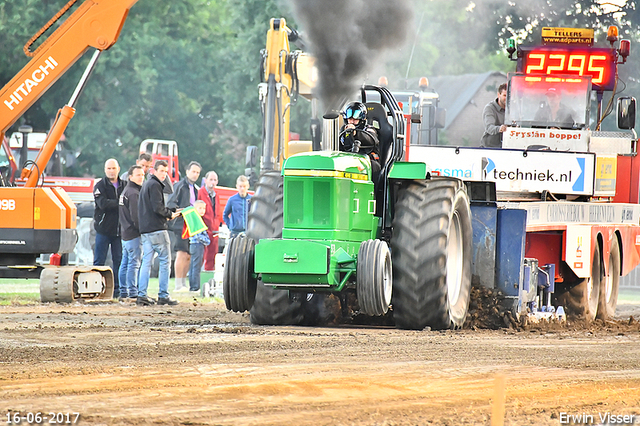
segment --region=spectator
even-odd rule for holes
[[[230,197],[227,202],[223,215],[223,218],[230,230],[230,237],[232,238],[245,231],[247,223],[248,211],[249,211],[251,195],[248,194],[249,182],[247,177],[243,175],[237,177],[236,186],[238,193]]]
[[[145,181],[147,178],[147,174],[152,165],[152,158],[150,154],[146,153],[141,153],[136,161],[136,165],[141,166],[143,170]],[[128,179],[129,171],[125,171],[121,176],[121,179],[126,182]]]
[[[205,248],[204,259],[204,271],[211,271],[215,270],[215,257],[218,251],[218,235],[213,233],[219,230],[221,215],[220,201],[215,191],[216,186],[218,182],[218,174],[214,171],[208,171],[205,176],[204,184],[198,192],[198,199],[203,200],[206,204],[206,211],[203,217],[204,222],[208,228],[208,233],[211,243]]]
[[[138,275],[141,263],[142,249],[139,227],[138,216],[138,202],[140,190],[145,178],[144,167],[140,165],[134,165],[128,170],[127,175],[129,180],[119,199],[119,219],[121,232],[122,246],[122,259],[119,272],[120,294],[120,300],[131,299],[137,298],[138,292]]]
[[[159,262],[159,290],[157,304],[162,305],[175,305],[179,302],[169,298],[168,287],[171,259],[171,250],[167,224],[168,220],[175,218],[180,214],[173,209],[167,208],[164,203],[163,190],[164,183],[167,173],[167,161],[159,160],[155,162],[153,175],[142,186],[139,197],[138,208],[139,229],[143,248],[143,255],[139,278],[137,305],[151,305],[157,303],[154,299],[147,296],[147,291],[154,252],[158,254]]]
[[[153,159],[151,155],[147,153],[141,153],[136,161],[136,165],[142,166],[145,174],[145,182],[149,176],[150,170],[153,163]],[[173,191],[173,186],[168,172],[164,182],[164,188],[165,200],[167,200]],[[127,180],[127,171],[121,175],[121,179],[125,181]]]
[[[201,167],[198,162],[192,161],[187,166],[185,178],[174,185],[173,192],[167,203],[167,207],[174,210],[181,209],[194,205],[197,198],[199,187],[195,184],[201,172]],[[182,233],[184,221],[181,216],[172,221],[171,228],[175,234],[175,248],[176,252],[175,267],[175,291],[182,291],[186,290],[186,278],[190,265],[189,242],[188,238],[182,239]]]
[[[94,249],[94,266],[104,266],[109,248],[111,248],[114,276],[114,298],[119,298],[119,282],[118,275],[122,254],[122,246],[120,238],[119,219],[119,198],[124,188],[125,184],[118,176],[120,168],[117,160],[110,158],[105,163],[104,167],[105,173],[105,177],[95,184],[93,193],[95,202],[94,219],[94,227],[96,231],[96,235]]]
[[[485,130],[481,140],[481,146],[483,147],[502,148],[502,137],[507,128],[508,127],[504,124],[505,116],[505,112],[507,93],[507,84],[503,83],[498,87],[497,98],[486,105],[483,111],[483,119]]]
[[[200,274],[204,260],[205,248],[210,245],[211,242],[207,228],[199,233],[192,235],[189,239],[190,258],[189,281],[189,291],[194,292],[199,292],[200,288]],[[202,200],[196,200],[194,206],[197,212],[200,216],[204,216],[207,208],[206,202]]]

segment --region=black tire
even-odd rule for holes
[[[621,257],[620,248],[617,235],[614,235],[611,241],[610,253],[608,260],[608,268],[609,274],[602,279],[600,286],[600,290],[597,317],[603,320],[614,318],[617,305],[621,267]]]
[[[283,179],[278,171],[270,171],[261,175],[257,184],[255,194],[251,200],[251,207],[249,212],[246,236],[257,242],[264,238],[281,238],[283,225]],[[287,290],[277,290],[258,281],[255,300],[250,312],[251,323],[263,325],[295,325],[302,324],[305,319],[304,314],[303,301],[296,298],[291,299]]]
[[[223,291],[225,302],[227,309],[237,312],[243,312],[251,309],[255,299],[257,282],[254,276],[254,257],[255,241],[244,235],[239,235],[232,239],[227,254],[227,260],[223,277]]]
[[[467,315],[471,288],[472,234],[469,199],[462,181],[452,178],[435,178],[430,180],[408,182],[398,191],[393,222],[393,235],[391,244],[393,268],[393,294],[392,303],[395,323],[397,328],[422,330],[428,325],[433,329],[461,328]]]
[[[565,278],[566,285],[556,293],[555,306],[563,306],[568,317],[583,319],[591,321],[596,318],[600,295],[600,286],[602,279],[602,273],[600,249],[598,243],[594,241],[595,245],[594,253],[592,258],[591,273],[591,278],[577,278],[569,266],[565,264],[563,266],[567,272],[563,272],[563,277],[573,277],[568,280]]]
[[[386,243],[380,240],[367,240],[362,243],[360,247],[357,260],[356,287],[358,304],[362,313],[373,316],[378,316],[383,315],[387,312],[391,302],[392,292],[392,274],[391,255]]]

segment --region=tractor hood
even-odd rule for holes
[[[299,175],[296,171],[319,171],[313,176],[330,176],[322,172],[330,171],[339,172],[340,176],[333,177],[343,177],[361,180],[371,180],[371,164],[367,156],[349,153],[339,152],[309,152],[297,154],[287,159],[283,168],[283,174],[286,176]],[[306,176],[311,176],[307,172]]]

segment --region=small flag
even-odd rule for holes
[[[183,228],[182,237],[184,239],[188,238],[203,231],[208,229],[203,220],[194,207],[191,206],[181,211],[181,213],[184,219],[184,224]]]

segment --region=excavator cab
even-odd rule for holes
[[[0,151],[0,187],[12,186],[12,182],[17,171],[17,165],[9,146],[7,139],[4,137],[1,142],[2,148]]]

